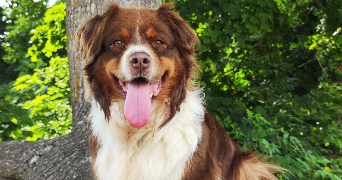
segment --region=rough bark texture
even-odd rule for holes
[[[0,180],[11,179],[43,180],[66,179],[92,179],[90,168],[90,158],[86,131],[86,127],[90,105],[85,98],[83,82],[83,73],[82,69],[84,64],[81,56],[77,57],[76,40],[74,35],[77,29],[85,20],[98,14],[102,14],[105,6],[112,1],[106,0],[67,0],[66,10],[67,26],[67,38],[70,78],[70,82],[72,95],[71,99],[72,103],[73,117],[73,129],[71,133],[66,136],[55,138],[50,140],[33,142],[21,141],[13,142],[6,142],[0,143]],[[117,0],[116,2],[123,7],[133,7],[144,6],[152,8],[158,8],[161,4],[161,0]]]

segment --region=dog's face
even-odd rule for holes
[[[140,127],[145,125],[148,121],[150,117],[152,109],[152,103],[168,103],[168,118],[163,121],[160,125],[165,125],[175,114],[178,110],[181,103],[184,99],[186,94],[186,90],[190,87],[191,76],[198,67],[193,57],[194,53],[194,43],[198,43],[198,39],[196,35],[184,20],[174,12],[168,11],[174,7],[171,3],[164,4],[157,10],[153,10],[145,8],[131,8],[129,9],[121,8],[116,4],[111,4],[105,14],[97,16],[89,20],[81,27],[77,33],[79,41],[79,50],[84,54],[87,61],[85,68],[85,73],[93,95],[95,99],[100,105],[107,119],[111,116],[109,108],[114,101],[124,101],[124,113],[126,118],[131,125],[135,127]]]

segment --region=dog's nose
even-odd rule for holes
[[[132,67],[140,71],[142,71],[148,68],[150,64],[151,60],[149,55],[147,53],[143,52],[137,52],[133,53],[130,57],[130,60],[129,60]]]

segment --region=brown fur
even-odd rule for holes
[[[92,159],[92,163],[96,162],[95,161],[95,157],[96,159],[97,152],[99,148],[99,144],[97,142],[96,136],[95,138],[92,133],[92,129],[90,124],[89,121],[87,126],[88,134],[88,140],[91,152]]]
[[[145,8],[120,8],[114,2],[103,15],[98,15],[85,22],[77,32],[79,52],[84,54],[87,62],[84,69],[91,92],[103,111],[107,120],[111,117],[110,107],[114,101],[124,100],[124,97],[120,94],[119,79],[126,82],[119,65],[127,46],[138,42],[151,50],[153,62],[159,71],[151,81],[162,80],[162,92],[152,100],[163,106],[167,105],[166,119],[159,123],[159,128],[164,128],[180,109],[180,105],[184,101],[187,90],[192,90],[196,88],[193,84],[192,77],[197,74],[199,67],[194,58],[195,50],[194,44],[199,44],[199,40],[194,32],[189,26],[177,13],[170,11],[174,7],[172,3],[165,3],[157,10],[152,10]],[[273,180],[278,178],[271,174],[283,169],[266,162],[261,158],[255,156],[253,152],[245,152],[233,141],[229,137],[221,125],[207,112],[203,125],[203,134],[197,150],[188,162],[183,174],[183,180],[201,179],[206,180],[220,179],[231,180]],[[96,139],[92,133],[91,126],[88,126],[89,140],[92,156],[94,163],[99,146]],[[113,42],[119,38],[124,46],[114,46]],[[158,47],[154,42],[161,38],[165,43]],[[137,12],[143,20],[136,23]],[[127,132],[134,132],[138,129],[132,128]],[[136,37],[139,32],[140,38]],[[140,26],[137,33],[137,26]]]

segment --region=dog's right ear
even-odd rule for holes
[[[162,18],[167,25],[171,28],[171,32],[173,33],[176,40],[176,42],[180,43],[182,45],[180,49],[180,50],[184,50],[189,54],[193,54],[195,50],[195,48],[194,44],[200,45],[200,42],[196,34],[191,28],[186,21],[181,18],[176,12],[172,11],[171,11],[174,7],[174,3],[172,2],[170,3],[165,3],[160,6],[157,11],[160,18]]]
[[[89,64],[93,62],[96,57],[101,51],[102,43],[104,39],[104,30],[106,26],[108,19],[110,19],[114,17],[116,13],[119,9],[119,6],[115,3],[111,3],[107,8],[106,12],[102,15],[97,15],[94,17],[88,20],[78,29],[76,34],[77,40],[78,54],[84,53],[84,59],[87,61],[86,64]]]

